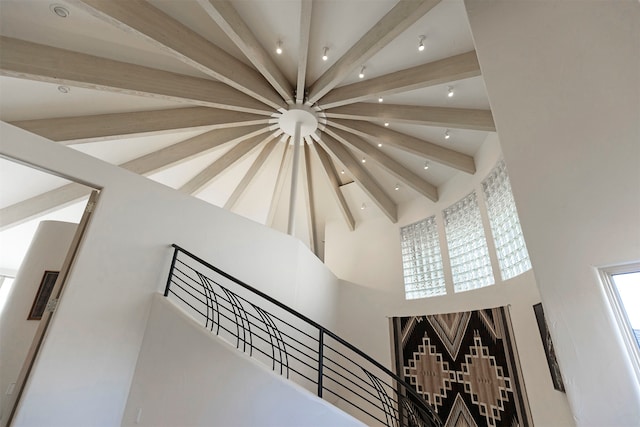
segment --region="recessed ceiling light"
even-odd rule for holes
[[[362,203],[361,207],[359,208],[362,210],[364,210],[366,207],[365,203]]]
[[[449,85],[448,90],[447,96],[450,98],[454,96],[454,90],[452,86],[450,86]]]
[[[450,135],[451,136],[448,128],[445,132],[444,136],[446,140],[450,139]]]
[[[364,163],[362,164],[366,163],[366,159],[363,157],[361,161],[361,163]]]
[[[341,170],[341,174],[344,175],[345,173],[345,171],[343,170]]]
[[[420,52],[424,51],[425,48],[424,43],[423,43],[426,37],[427,36],[421,35],[420,34],[419,39],[418,49]]]
[[[424,165],[424,170],[430,169],[429,168],[429,164],[427,160]]]
[[[66,94],[70,92],[70,88],[66,86],[61,86],[63,85],[59,86],[58,87],[58,91],[64,94]]]
[[[382,143],[378,143],[377,145],[378,147],[382,147],[383,144]]]
[[[384,124],[385,127],[388,127],[389,125],[388,121],[387,123],[386,121]]]
[[[363,65],[358,76],[361,79],[363,79],[365,75],[364,73],[365,69],[365,68]]]
[[[399,191],[400,187],[399,184],[396,184],[394,188],[395,191]]]
[[[283,53],[282,45],[282,41],[279,40],[277,43],[276,52],[279,55]]]
[[[379,103],[382,103],[383,101],[383,97],[379,97],[378,100]]]
[[[67,18],[70,14],[69,10],[65,7],[61,5],[57,4],[53,4],[51,5],[50,6],[50,10],[56,15],[61,18]]]
[[[325,61],[329,60],[328,59],[328,47],[324,47],[323,50],[322,60]]]

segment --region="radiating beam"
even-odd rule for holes
[[[442,127],[486,131],[495,131],[495,124],[490,110],[433,107],[421,106],[396,105],[373,103],[356,103],[331,109],[325,110],[326,117],[375,122],[388,122],[413,124]]]
[[[87,196],[91,193],[92,189],[80,184],[75,183],[71,183],[6,207],[0,209],[0,231],[10,227],[27,221],[35,217],[49,212],[59,207],[63,207],[81,199]]]
[[[475,51],[466,53],[443,59],[359,82],[335,88],[319,100],[319,104],[323,109],[332,108],[365,100],[374,97],[391,95],[463,79],[479,76],[481,72]]]
[[[135,112],[43,119],[10,122],[11,124],[36,134],[57,142],[63,142],[67,145],[106,140],[139,134],[159,134],[177,130],[191,130],[207,126],[209,130],[262,124],[267,125],[270,119],[262,115],[203,107],[189,107],[184,108]]]
[[[137,35],[159,47],[178,60],[276,109],[286,108],[286,104],[273,88],[254,70],[178,21],[146,2],[139,0],[116,1],[110,0],[81,0],[75,3],[80,6],[84,4],[87,11],[97,17],[131,34]]]
[[[274,222],[275,216],[283,190],[286,177],[286,172],[292,156],[292,148],[287,139],[284,143],[284,149],[274,189],[269,211],[267,218],[266,225],[272,227]]]
[[[132,160],[125,163],[119,166],[131,171],[142,175],[146,175],[157,172],[176,163],[185,161],[195,156],[209,151],[212,149],[225,144],[233,144],[251,138],[269,131],[269,127],[259,126],[252,126],[240,128],[230,128],[211,131],[205,133]]]
[[[232,210],[242,195],[257,173],[262,167],[266,160],[277,145],[278,141],[274,140],[266,144],[252,164],[244,176],[227,201],[224,206],[225,209]]]
[[[324,150],[324,149],[317,144],[312,144],[312,146],[321,163],[323,172],[329,183],[331,190],[331,192],[347,225],[351,231],[355,230],[355,221],[346,201],[340,189],[341,184],[336,170],[328,154]]]
[[[303,144],[304,152],[304,157],[303,155],[305,175],[304,176],[305,181],[304,192],[306,201],[307,213],[307,220],[309,228],[310,246],[315,255],[322,259],[323,257],[320,251],[318,228],[316,221],[316,212],[313,179],[312,180],[311,159],[311,154],[308,142]]]
[[[207,13],[244,54],[287,103],[293,103],[293,88],[292,86],[266,51],[251,30],[243,20],[229,1],[223,0],[196,0]]]
[[[325,132],[343,144],[349,145],[360,151],[407,186],[417,191],[434,202],[438,202],[438,192],[436,187],[432,184],[426,181],[399,163],[359,137],[355,135],[342,130],[326,128]]]
[[[249,154],[253,150],[263,143],[270,141],[280,134],[280,131],[277,131],[264,138],[261,134],[239,142],[233,147],[186,183],[179,188],[179,191],[188,194],[194,195],[212,181],[221,173],[234,164]]]
[[[308,103],[313,104],[335,87],[351,72],[362,65],[385,46],[440,2],[440,0],[401,0],[354,45],[316,81],[310,89]]]
[[[334,119],[328,122],[330,126],[347,131],[364,138],[371,138],[382,143],[425,158],[461,171],[472,174],[476,172],[475,162],[473,157],[445,147],[408,135],[380,126],[364,121]]]
[[[305,93],[306,76],[311,24],[312,0],[300,0],[301,7],[300,20],[298,63],[296,94],[296,103],[301,105],[304,101]]]
[[[92,56],[6,37],[0,37],[0,75],[112,92],[153,98],[230,110],[242,111],[264,115],[273,115],[273,110],[262,103],[219,82],[154,69]]]
[[[397,207],[393,201],[369,173],[353,155],[338,141],[326,133],[322,133],[319,140],[320,145],[326,150],[333,154],[336,159],[349,170],[355,180],[364,191],[393,223],[397,223]]]
[[[252,126],[245,128],[232,128],[210,131],[124,163],[119,166],[130,171],[143,175],[148,175],[224,144],[241,141],[269,131],[269,127],[257,126]],[[20,223],[75,201],[89,194],[91,190],[84,186],[72,183],[30,198],[10,206],[0,209],[0,230]]]

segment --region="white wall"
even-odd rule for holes
[[[480,63],[510,176],[523,228],[575,420],[580,426],[637,426],[640,419],[640,391],[596,273],[596,267],[639,260],[640,256],[640,5],[636,0],[600,1],[488,1],[467,0],[466,5]]]
[[[172,427],[177,426],[191,427],[216,425],[240,427],[245,426],[283,427],[314,426],[365,426],[363,424],[326,402],[282,377],[277,375],[225,342],[215,337],[160,294],[155,295],[126,409],[123,418],[122,426]]]
[[[80,180],[103,189],[60,304],[26,390],[15,426],[111,426],[120,424],[140,347],[153,293],[163,287],[171,258],[170,243],[177,243],[231,274],[305,313],[320,323],[332,328],[338,280],[297,240],[136,175],[4,123],[0,123],[0,153]]]
[[[59,271],[63,263],[76,230],[77,224],[55,221],[42,221],[38,226],[18,271],[0,318],[0,425],[5,425],[11,408],[7,406],[6,393],[10,385],[16,381],[34,337],[39,324],[39,320],[27,320],[45,271]]]
[[[405,301],[401,253],[400,227],[439,213],[475,189],[480,203],[483,199],[481,184],[501,156],[497,134],[490,134],[475,157],[478,172],[473,175],[460,173],[440,189],[440,200],[435,204],[421,199],[399,206],[399,220],[396,225],[383,218],[359,223],[355,231],[350,234],[340,222],[329,223],[326,230],[326,263],[338,277],[345,279],[340,288],[340,305],[338,333],[390,367],[392,347],[389,317],[455,312],[509,305],[514,332],[533,420],[536,425],[574,426],[566,395],[554,389],[532,306],[540,301],[534,273],[530,271],[506,282],[502,282],[490,232],[487,237],[496,284],[487,288],[454,294],[452,287],[448,252],[442,253],[449,295]],[[444,236],[444,224],[437,218],[440,236]],[[484,218],[485,230],[489,230],[488,218]]]

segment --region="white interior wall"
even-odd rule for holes
[[[65,290],[28,384],[15,422],[15,426],[111,426],[120,424],[141,343],[153,293],[164,287],[171,257],[170,243],[176,243],[231,274],[300,311],[329,328],[333,328],[337,280],[298,240],[126,171],[4,123],[0,123],[0,154],[38,166],[102,189],[98,202]]]
[[[258,425],[266,427],[365,426],[327,402],[264,367],[232,346],[214,336],[160,294],[156,294],[151,310],[126,409],[123,417],[122,426],[172,427],[177,426],[203,427],[213,425],[241,427]]]
[[[399,219],[396,225],[384,218],[360,222],[353,233],[346,232],[346,227],[338,221],[329,222],[326,231],[327,251],[325,261],[338,277],[345,279],[340,288],[338,333],[386,365],[391,367],[392,347],[389,317],[465,311],[509,305],[514,332],[533,420],[536,425],[574,426],[566,395],[554,389],[532,306],[541,301],[532,270],[504,283],[501,278],[490,231],[487,236],[496,284],[482,289],[453,294],[448,252],[442,252],[449,295],[405,301],[402,267],[400,227],[439,213],[475,189],[480,202],[483,198],[481,184],[501,156],[499,139],[496,134],[490,134],[475,157],[477,172],[473,175],[460,173],[440,189],[440,197],[437,203],[419,199],[399,206]],[[445,234],[441,216],[437,218],[441,239]],[[485,216],[485,231],[490,229]]]
[[[21,264],[3,310],[0,316],[0,425],[5,425],[9,415],[10,409],[6,398],[11,384],[15,384],[34,337],[40,321],[27,319],[39,289],[45,271],[59,271],[64,261],[78,224],[56,221],[43,221],[38,225],[32,240]]]
[[[466,6],[479,60],[493,112],[539,288],[576,423],[582,426],[637,426],[640,419],[640,387],[614,321],[596,272],[597,267],[640,260],[640,15],[640,3],[634,0],[621,0],[613,2],[585,1],[487,1],[467,0]]]

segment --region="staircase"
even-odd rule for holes
[[[273,371],[331,403],[366,424],[393,427],[435,427],[443,424],[433,410],[410,385],[401,378],[357,348],[327,329],[289,307],[217,268],[177,245],[173,245],[174,251],[164,296],[187,312],[208,330]]]

